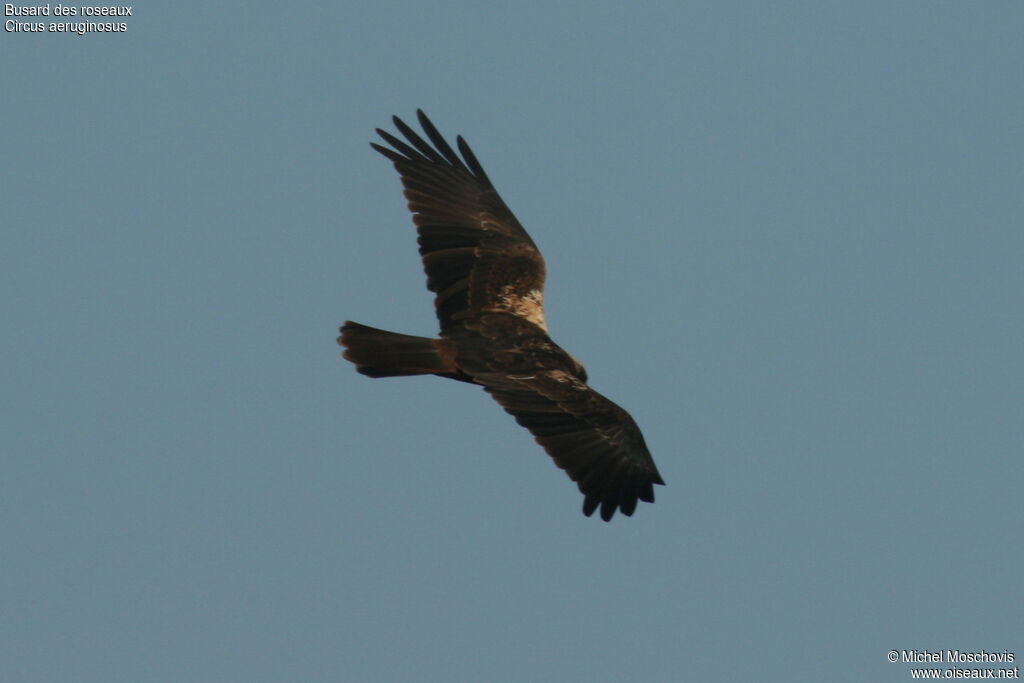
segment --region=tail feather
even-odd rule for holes
[[[341,334],[336,341],[345,348],[343,357],[355,364],[359,373],[372,377],[384,377],[451,373],[454,368],[446,362],[439,352],[438,340],[386,331],[353,322],[347,320],[340,329]]]

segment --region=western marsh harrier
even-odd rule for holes
[[[440,323],[440,338],[434,339],[390,332],[346,321],[337,342],[345,347],[344,356],[363,374],[374,378],[430,374],[480,385],[531,433],[559,467],[565,470],[584,495],[583,512],[589,517],[597,508],[606,522],[619,510],[626,516],[633,514],[638,500],[654,502],[653,484],[664,485],[634,419],[624,410],[588,386],[585,368],[549,338],[543,307],[545,263],[537,247],[497,193],[471,149],[460,135],[455,152],[421,110],[417,116],[429,142],[396,116],[393,121],[405,141],[383,130],[376,131],[390,147],[371,143],[372,147],[393,162],[401,179],[418,234],[418,245]]]

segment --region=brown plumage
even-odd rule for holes
[[[373,148],[392,161],[401,178],[415,225],[429,290],[435,293],[435,305],[440,324],[440,340],[394,333],[346,321],[337,342],[346,348],[344,355],[364,376],[379,377],[431,374],[481,385],[541,444],[559,467],[565,470],[584,495],[583,511],[588,517],[600,507],[601,518],[608,522],[617,510],[632,516],[638,501],[654,502],[653,484],[664,484],[635,422],[627,412],[589,387],[584,367],[549,338],[543,310],[544,260],[533,241],[501,199],[466,142],[457,137],[457,155],[422,111],[416,112],[429,143],[396,116],[392,120],[406,141],[377,128],[377,132],[391,147],[371,143]]]

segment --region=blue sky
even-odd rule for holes
[[[4,376],[0,392],[4,453],[0,465],[0,680],[26,681],[651,680],[907,681],[910,665],[885,661],[889,649],[1022,651],[1021,550],[1024,425],[1021,300],[1024,11],[1018,3],[389,3],[374,7],[183,2],[136,6],[123,34],[4,33],[0,39],[4,123],[2,293]],[[422,106],[446,135],[465,134],[498,189],[547,257],[547,316],[554,338],[587,366],[592,384],[635,416],[668,484],[633,516],[606,524],[580,515],[580,494],[524,431],[478,388],[434,378],[367,380],[341,359],[333,337],[344,319],[421,335],[437,329],[395,171],[366,145],[394,113],[409,119]]]

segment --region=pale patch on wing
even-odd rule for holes
[[[565,385],[564,389],[570,389],[574,391],[589,391],[587,385],[577,376],[562,370],[550,370],[545,373],[545,379],[552,380],[560,385]]]
[[[543,307],[543,291],[536,289],[532,289],[524,295],[517,294],[512,286],[506,285],[499,294],[497,298],[497,304],[491,310],[508,312],[524,319],[541,328],[544,332],[548,332]]]

